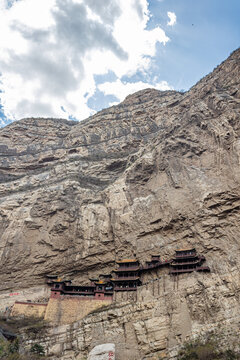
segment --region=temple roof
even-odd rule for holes
[[[134,259],[125,259],[121,260],[115,262],[117,263],[125,263],[134,262],[138,262],[138,260]]]

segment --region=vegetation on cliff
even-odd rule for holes
[[[40,359],[42,360],[46,359],[45,355],[45,351],[42,345],[36,343],[36,339],[42,335],[46,330],[47,324],[41,320],[34,318],[20,318],[6,317],[2,316],[0,319],[0,329],[3,335],[0,339],[0,360],[36,360]],[[26,348],[23,339],[26,336],[31,338],[35,341],[30,347]],[[7,333],[7,337],[3,336]]]
[[[30,350],[26,350],[22,349],[20,350],[19,340],[17,337],[13,342],[0,339],[0,359],[3,360],[43,360],[47,358],[44,355],[44,350],[42,346],[38,344],[34,344],[31,348]]]
[[[240,353],[235,351],[231,349],[222,349],[219,345],[218,338],[213,335],[204,339],[200,337],[190,342],[186,342],[179,352],[177,359],[180,360],[240,360]]]

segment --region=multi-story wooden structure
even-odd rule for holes
[[[208,266],[204,266],[202,265],[205,260],[205,256],[198,255],[195,248],[190,248],[188,249],[183,249],[177,250],[175,256],[171,262],[170,265],[170,274],[174,275],[177,274],[191,272],[196,271],[200,271],[209,272],[210,270]]]
[[[94,289],[95,294],[95,298],[102,299],[108,298],[113,296],[113,290],[114,292],[113,285],[113,284],[111,280],[111,274],[102,274],[99,276],[99,280],[95,281],[94,280],[95,287],[95,291]]]
[[[160,255],[152,255],[151,260],[146,262],[142,267],[137,259],[128,259],[117,261],[118,267],[117,269],[113,270],[113,274],[100,274],[98,278],[90,279],[91,283],[88,285],[73,285],[71,280],[62,280],[55,275],[47,275],[47,283],[51,288],[51,298],[57,298],[65,295],[74,296],[79,296],[83,298],[89,298],[101,300],[107,299],[112,299],[114,292],[136,291],[138,286],[142,285],[142,281],[149,281],[148,276],[151,281],[155,275],[154,281],[159,275],[159,270],[161,275],[166,273],[167,270],[170,266],[170,274],[174,275],[196,271],[210,272],[209,266],[204,266],[205,257],[197,254],[196,249],[192,248],[186,249],[177,250],[174,259],[164,261],[160,259]]]
[[[119,265],[118,269],[113,270],[114,276],[111,280],[114,285],[114,291],[135,291],[137,290],[137,286],[141,285],[140,276],[140,266],[139,262],[135,259],[127,259],[119,261],[115,262]]]

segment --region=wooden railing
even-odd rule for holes
[[[177,254],[176,253],[175,258],[182,258],[187,257],[185,258],[192,257],[197,257],[198,256],[197,253],[192,252],[194,253],[184,254]]]
[[[198,260],[190,262],[180,262],[182,263],[178,262],[173,262],[172,261],[171,266],[179,266],[188,265],[192,265],[199,264],[201,261],[201,259]]]
[[[210,272],[210,268],[207,266],[200,266],[198,267],[192,268],[186,269],[188,268],[184,269],[171,269],[169,273],[171,274],[182,273],[190,272],[199,271],[203,271]]]
[[[127,271],[131,272],[132,271],[136,271],[140,270],[140,269],[139,265],[138,267],[119,267],[118,269],[114,269],[114,272],[119,272],[123,271],[123,272]]]

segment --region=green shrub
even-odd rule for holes
[[[0,339],[0,360],[43,360],[45,359],[44,354],[44,349],[41,345],[37,344],[33,345],[29,353],[27,351],[23,354],[19,354],[19,340],[17,339],[12,342],[6,341]]]
[[[38,355],[43,356],[45,355],[45,353],[44,349],[42,345],[35,343],[37,344],[32,345],[32,348],[31,346],[30,352]]]
[[[181,360],[209,360],[213,360],[217,359],[217,353],[215,348],[213,344],[211,343],[202,343],[198,341],[194,341],[194,342],[187,344],[184,345],[184,346],[180,351],[178,355],[178,359]]]
[[[0,340],[0,359],[17,359],[17,356],[19,348],[19,343],[18,339],[15,339],[15,340],[11,342],[2,340]]]
[[[240,354],[237,353],[230,349],[223,351],[220,350],[218,344],[214,338],[204,340],[200,338],[188,343],[185,343],[181,350],[179,351],[177,359],[180,360],[240,360]]]

